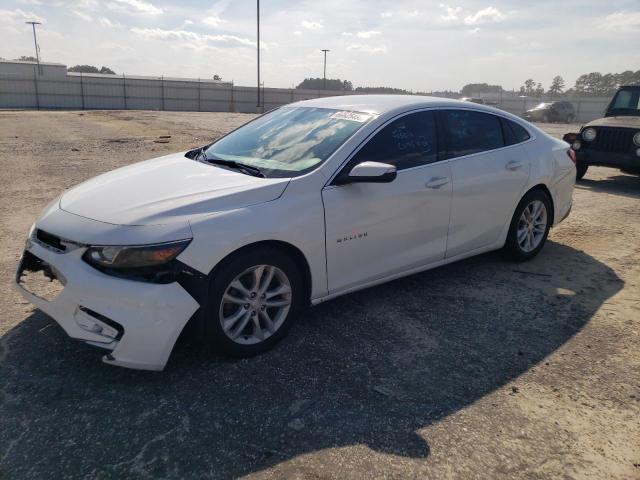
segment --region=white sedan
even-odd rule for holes
[[[553,138],[518,117],[496,109],[467,102],[416,96],[345,96],[299,102],[270,111],[205,147],[137,163],[97,177],[69,190],[51,203],[32,226],[16,277],[17,287],[24,297],[55,319],[70,336],[109,350],[102,359],[109,364],[149,370],[163,370],[181,330],[191,321],[203,340],[233,356],[250,356],[270,348],[284,336],[304,307],[364,288],[495,249],[503,249],[516,260],[528,260],[541,252],[550,228],[570,214],[576,159],[566,143]]]

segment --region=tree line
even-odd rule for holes
[[[322,90],[345,91],[363,93],[390,94],[414,94],[427,93],[425,92],[415,92],[404,89],[391,87],[370,87],[364,86],[354,87],[351,81],[338,79],[333,79],[313,78],[306,78],[295,87],[297,89]]]
[[[541,83],[531,78],[526,79],[518,91],[521,95],[536,96],[548,95],[551,97],[563,95],[598,96],[610,96],[622,85],[640,85],[640,70],[634,71],[629,70],[619,73],[611,73],[603,74],[599,72],[593,72],[579,76],[573,87],[566,89],[565,81],[561,75],[554,76],[546,90]],[[326,84],[324,78],[306,78],[295,87],[299,89],[344,91],[366,93],[382,93],[401,94],[424,93],[422,92],[414,92],[403,89],[390,87],[353,87],[352,81],[337,79],[326,79]],[[459,93],[463,96],[470,96],[488,93],[500,93],[505,91],[501,85],[493,85],[485,83],[471,83],[464,86]]]

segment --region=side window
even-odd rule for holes
[[[444,110],[442,115],[447,142],[446,149],[446,158],[453,158],[503,147],[504,143],[500,120],[497,116],[480,112],[464,110]]]
[[[400,170],[427,164],[437,160],[437,139],[435,113],[431,111],[426,111],[406,115],[394,121],[385,127],[366,143],[351,161],[350,166],[366,161],[374,161],[395,165]]]
[[[526,130],[521,126],[516,123],[506,119],[501,118],[503,128],[505,143],[507,145],[511,145],[523,142],[529,139],[531,137]]]

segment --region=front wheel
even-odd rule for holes
[[[205,340],[229,355],[240,357],[249,357],[268,350],[286,335],[303,304],[303,282],[298,266],[288,255],[278,249],[260,248],[252,251],[245,251],[226,260],[211,275],[208,301],[204,323]]]
[[[581,162],[577,162],[576,167],[576,181],[581,180],[585,175],[588,169],[589,165]]]
[[[551,202],[547,194],[540,190],[533,190],[525,195],[516,209],[512,220],[504,249],[515,261],[527,261],[536,256],[545,244],[552,221],[552,207]]]

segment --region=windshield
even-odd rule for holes
[[[608,110],[611,111],[618,115],[629,115],[640,116],[640,89],[624,89],[618,91],[614,97],[610,105]]]
[[[534,109],[544,109],[550,106],[552,104],[548,103],[541,103],[534,107]]]
[[[323,162],[341,145],[364,124],[371,118],[371,114],[322,108],[296,107],[283,107],[262,116],[215,142],[205,152],[207,159],[232,161],[258,168],[265,177],[291,177],[301,175],[313,169]]]

